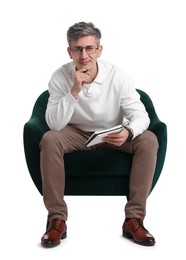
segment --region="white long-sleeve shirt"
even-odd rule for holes
[[[115,126],[121,124],[132,128],[134,133],[134,138],[148,128],[150,121],[147,113],[143,104],[140,100],[140,96],[134,87],[131,77],[124,71],[120,68],[108,62],[98,60],[98,73],[94,81],[90,84],[84,84],[82,91],[78,94],[78,100],[73,97],[70,91],[73,85],[73,81],[75,70],[75,66],[73,62],[67,63],[54,72],[49,83],[49,98],[46,111],[46,121],[51,130],[61,130],[68,124],[88,132],[93,132],[97,130],[104,130]]]

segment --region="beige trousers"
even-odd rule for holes
[[[68,213],[66,204],[64,199],[65,181],[64,154],[74,152],[72,151],[84,150],[107,149],[118,150],[127,153],[133,154],[133,160],[130,178],[129,199],[125,206],[125,216],[129,218],[140,218],[143,220],[146,214],[146,201],[150,192],[155,169],[157,157],[158,143],[156,136],[148,130],[131,141],[126,143],[119,147],[107,143],[103,143],[90,147],[86,147],[85,143],[91,134],[67,125],[63,130],[59,131],[50,130],[44,134],[40,143],[40,163],[42,180],[43,194],[43,198],[45,206],[48,211],[48,220],[58,217],[66,221]]]

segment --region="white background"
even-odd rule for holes
[[[0,242],[1,248],[0,253],[1,259],[35,259],[110,259],[157,259],[163,256],[184,259],[186,254],[184,249],[186,228],[185,223],[185,134],[184,130],[185,122],[185,97],[184,92],[186,84],[186,9],[184,0],[123,0],[105,1],[95,0],[89,1],[65,0],[0,0],[0,76],[1,146],[0,219]],[[40,247],[40,240],[45,228],[47,213],[43,204],[42,198],[36,189],[29,175],[25,160],[23,146],[23,125],[30,117],[34,103],[39,94],[46,89],[49,80],[54,70],[69,60],[66,50],[67,45],[66,32],[69,26],[78,21],[92,22],[102,30],[103,59],[111,61],[122,67],[133,77],[136,88],[144,89],[151,97],[155,106],[160,119],[166,123],[168,128],[168,146],[165,164],[160,178],[148,201],[145,225],[155,237],[157,242],[155,246],[150,248],[137,245],[121,237],[121,228],[124,218],[123,208],[126,201],[124,197],[65,197],[69,207],[68,237],[60,246],[47,250]]]

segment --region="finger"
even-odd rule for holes
[[[91,83],[91,77],[87,74],[85,74],[84,78],[86,83]]]
[[[83,85],[84,84],[88,84],[91,83],[91,79],[86,77],[85,76],[82,80]]]
[[[82,73],[87,73],[88,71],[88,69],[87,68],[83,68],[79,70],[76,71]]]

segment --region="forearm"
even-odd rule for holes
[[[71,118],[74,111],[74,108],[77,102],[77,100],[72,96],[70,92],[64,96],[59,99],[59,97],[55,97],[51,96],[50,95],[46,111],[45,116],[46,121],[50,129],[55,130],[60,130],[64,128],[69,122]]]
[[[131,120],[129,120],[129,122],[127,126],[128,127],[132,129],[133,133],[133,138],[141,134],[146,130],[148,129],[150,122],[150,120],[147,113],[145,111],[143,117],[134,118]]]
[[[123,125],[128,127],[132,129],[133,131],[134,137],[138,136],[146,130],[148,129],[150,122],[150,120],[147,112],[143,103],[141,102],[139,94],[138,95],[137,91],[134,90],[124,96],[126,97],[122,99],[122,103],[121,103],[123,111],[124,111],[124,116]]]

